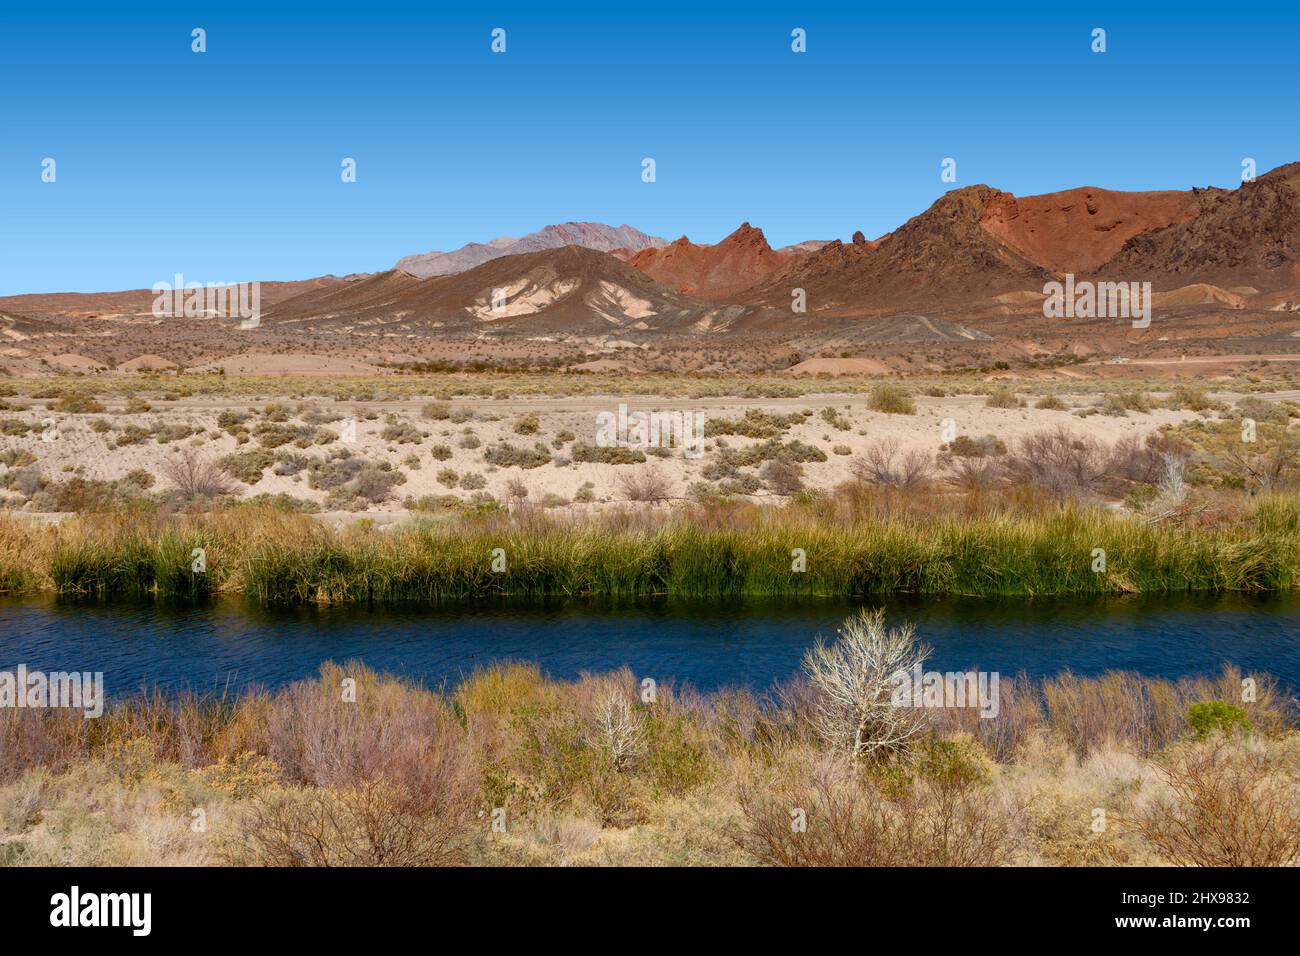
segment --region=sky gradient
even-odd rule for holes
[[[1300,22],[1296,4],[1064,4],[1045,15],[1038,4],[925,4],[919,12],[874,13],[868,4],[771,3],[719,4],[550,4],[544,21],[536,4],[249,4],[122,4],[114,20],[98,19],[108,7],[72,2],[0,17],[0,294],[142,288],[180,272],[197,281],[275,280],[386,269],[404,255],[525,233],[566,219],[624,223],[664,237],[716,242],[744,220],[764,229],[771,244],[887,233],[953,187],[939,180],[942,159],[957,159],[957,186],[984,183],[1022,195],[1084,185],[1137,190],[1238,185],[1243,157],[1255,158],[1260,172],[1300,158],[1300,120],[1295,78]],[[491,29],[507,29],[507,53],[490,53]],[[793,27],[807,29],[808,53],[790,52]],[[358,183],[340,182],[342,158],[356,158]],[[206,28],[208,52],[192,54],[190,30]],[[1107,53],[1090,52],[1092,28],[1107,29]],[[41,182],[42,158],[57,159],[57,183]],[[641,160],[656,159],[657,182],[641,182]]]

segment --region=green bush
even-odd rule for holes
[[[1188,709],[1188,723],[1196,740],[1203,740],[1217,733],[1231,735],[1237,732],[1250,733],[1253,728],[1245,712],[1241,707],[1218,700],[1191,704]]]

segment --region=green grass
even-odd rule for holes
[[[236,592],[265,603],[463,599],[489,596],[670,595],[709,597],[792,595],[862,597],[896,594],[1017,596],[1225,590],[1262,591],[1292,589],[1300,582],[1300,497],[1266,498],[1234,523],[1216,528],[1185,529],[1091,508],[1064,508],[1038,516],[888,518],[833,524],[808,511],[757,512],[715,528],[684,514],[647,528],[628,521],[567,524],[536,521],[523,528],[502,520],[459,523],[415,520],[386,532],[363,526],[336,532],[308,517],[248,505],[206,517],[156,518],[134,515],[74,519],[53,530],[0,522],[0,589],[15,591],[199,597]],[[190,570],[195,548],[204,548],[207,571]],[[1094,571],[1095,549],[1105,550],[1105,571]],[[807,568],[794,571],[794,549],[802,549]],[[494,570],[494,556],[504,560],[504,570]]]

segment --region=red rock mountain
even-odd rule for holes
[[[858,232],[850,245],[836,241],[792,265],[753,291],[757,302],[788,308],[794,288],[805,289],[808,311],[837,313],[892,310],[909,305],[935,305],[1040,285],[1050,277],[1046,270],[989,233],[981,224],[989,203],[1008,195],[982,185],[953,190],[941,197],[929,209],[873,244]]]
[[[718,301],[734,297],[789,265],[796,257],[776,252],[769,245],[762,231],[746,222],[716,245],[696,244],[684,236],[664,247],[643,249],[628,259],[630,264],[670,288],[708,300]]]
[[[1129,239],[1195,217],[1199,207],[1198,198],[1191,192],[1172,191],[1150,192],[1122,192],[1086,187],[1022,198],[1006,193],[999,194],[986,207],[981,224],[988,233],[1032,261],[1056,273],[1086,273],[1111,259]]]
[[[1233,190],[1195,190],[1199,211],[1196,216],[1130,239],[1102,269],[1108,278],[1150,280],[1157,290],[1169,290],[1199,282],[1227,288],[1246,286],[1266,292],[1300,286],[1300,162],[1275,169]]]
[[[982,185],[952,190],[894,232],[872,243],[857,233],[852,244],[833,242],[795,263],[745,295],[751,301],[788,308],[793,288],[805,289],[808,311],[832,314],[879,313],[909,308],[929,311],[987,302],[1004,293],[1041,289],[1043,283],[1062,274],[1151,281],[1161,290],[1196,282],[1274,290],[1300,284],[1300,163],[1277,169],[1236,190],[1122,192],[1086,187],[1022,198]]]

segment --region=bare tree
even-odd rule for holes
[[[907,674],[929,657],[930,648],[916,643],[914,626],[910,622],[896,629],[886,629],[883,609],[864,610],[845,620],[838,631],[839,639],[829,646],[820,639],[805,655],[802,668],[817,692],[812,715],[814,730],[827,744],[857,760],[876,751],[897,749],[922,729],[921,714],[912,708],[894,706],[891,693],[900,672]]]
[[[928,481],[932,468],[932,456],[918,448],[901,454],[897,439],[889,438],[872,443],[863,454],[852,461],[850,469],[855,478],[866,483],[904,488],[916,487]]]
[[[1186,497],[1187,491],[1185,478],[1187,462],[1187,458],[1171,453],[1163,453],[1162,458],[1162,466],[1158,486],[1166,499],[1175,504],[1179,503]]]
[[[1000,464],[1004,479],[1008,484],[1037,486],[1062,496],[1088,496],[1105,493],[1114,487],[1116,475],[1116,457],[1101,443],[1088,437],[1076,435],[1063,427],[1051,431],[1043,431],[1021,438],[1014,451],[1003,457]]]
[[[600,745],[608,754],[615,769],[621,771],[627,769],[645,753],[644,720],[622,692],[612,688],[597,704],[595,717],[596,735]]]

